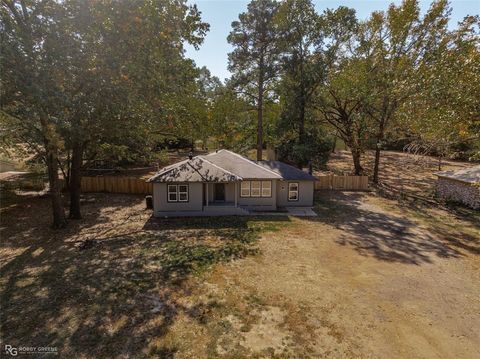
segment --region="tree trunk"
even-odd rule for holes
[[[378,184],[379,182],[379,170],[380,160],[381,150],[380,146],[377,141],[375,152],[374,172],[373,177],[373,183]]]
[[[335,153],[337,140],[337,136],[335,135],[333,138],[332,148],[331,149],[331,153]]]
[[[260,62],[260,68],[258,88],[258,93],[257,116],[257,160],[260,161],[262,160],[263,142],[263,100],[264,90],[263,85],[264,87],[263,68],[263,59]]]
[[[384,138],[384,125],[385,121],[382,121],[377,138],[377,141],[375,149],[375,159],[374,168],[373,179],[373,183],[378,184],[379,182],[379,168],[380,164],[381,148],[381,142]]]
[[[60,184],[59,183],[58,171],[57,152],[56,148],[51,147],[48,141],[45,141],[46,155],[46,162],[48,171],[49,183],[49,191],[52,203],[53,217],[53,228],[59,229],[66,227],[66,219],[62,201]]]
[[[363,172],[363,168],[361,165],[361,150],[357,148],[354,146],[351,147],[351,152],[354,165],[354,174],[357,175],[361,175]]]
[[[70,186],[69,185],[70,193],[70,199],[69,218],[74,219],[81,219],[80,197],[81,193],[81,170],[83,155],[83,145],[76,142],[73,146],[72,152],[71,163]]]
[[[300,144],[304,144],[305,142],[305,102],[302,98],[302,100],[299,117],[299,142]]]

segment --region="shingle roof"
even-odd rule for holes
[[[451,179],[463,182],[470,183],[480,183],[480,166],[476,166],[474,167],[465,169],[457,171],[446,171],[434,173],[439,177]]]
[[[316,180],[316,178],[308,173],[301,170],[295,167],[279,161],[257,161],[258,164],[266,168],[275,172],[281,176],[285,180]]]
[[[241,178],[232,173],[221,168],[197,155],[191,160],[185,160],[162,169],[147,181],[150,182],[228,182],[241,180]]]
[[[279,174],[240,155],[230,151],[222,149],[216,152],[201,157],[226,170],[244,179],[279,179],[283,178]]]
[[[273,179],[296,180],[316,180],[315,177],[299,169],[284,163],[277,161],[259,161],[255,162],[233,152],[226,150],[222,150],[203,156],[197,156],[190,160],[185,160],[166,167],[162,169],[147,181],[150,182],[225,182],[240,181],[244,179]]]

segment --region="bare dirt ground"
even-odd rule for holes
[[[380,165],[380,181],[396,188],[402,188],[406,191],[418,194],[427,195],[433,194],[436,177],[433,173],[438,172],[438,159],[430,156],[416,156],[406,153],[390,151],[382,151],[382,155]],[[353,164],[351,155],[349,151],[338,151],[332,154],[328,163],[328,169],[337,173],[351,173],[353,169]],[[442,171],[449,170],[458,170],[476,165],[477,164],[458,161],[442,160]],[[374,151],[366,151],[362,160],[362,164],[367,174],[371,175],[374,161]]]
[[[405,358],[479,358],[480,351],[480,214],[468,211],[450,212],[429,207],[405,207],[369,193],[319,193],[316,202],[317,218],[252,217],[163,220],[152,219],[139,196],[97,194],[84,196],[84,220],[72,222],[66,231],[49,230],[49,200],[44,197],[21,197],[2,202],[0,256],[2,263],[0,288],[2,344],[57,346],[61,357],[92,358]],[[86,239],[96,240],[82,250],[78,247]]]

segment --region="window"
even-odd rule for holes
[[[167,202],[188,202],[188,185],[168,185],[167,188]]]
[[[241,186],[240,197],[271,197],[272,193],[272,185],[271,181],[242,181]]]
[[[288,201],[298,201],[298,183],[289,183],[288,192]]]
[[[262,197],[271,197],[271,181],[262,181]]]
[[[168,185],[168,202],[177,202],[177,185]]]
[[[250,182],[248,181],[242,181],[241,184],[241,197],[250,197]]]
[[[188,185],[178,185],[179,202],[188,202]]]
[[[261,182],[259,181],[251,181],[251,197],[260,197],[261,195]]]

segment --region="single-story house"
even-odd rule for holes
[[[191,157],[185,160],[163,168],[147,181],[153,183],[153,204],[154,216],[160,217],[167,216],[204,216],[227,215],[245,215],[258,211],[275,211],[280,208],[297,207],[313,207],[314,187],[315,177],[297,168],[278,161],[253,161],[233,152],[223,149],[207,155]]]
[[[457,171],[444,171],[435,173],[438,178],[436,186],[437,194],[442,198],[462,203],[475,209],[480,209],[480,166],[476,166],[474,167]]]

